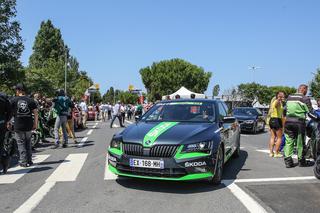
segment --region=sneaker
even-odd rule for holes
[[[298,162],[299,167],[310,167],[314,165],[314,163],[310,161],[304,160],[306,159],[303,159],[299,160],[299,164]]]
[[[56,149],[59,148],[59,143],[55,143],[53,147],[52,148],[52,149]]]
[[[269,153],[269,157],[274,157],[274,153]]]
[[[284,156],[280,153],[276,153],[275,155],[274,153],[274,158],[282,158]]]
[[[28,163],[20,163],[19,166],[22,167],[26,168],[30,166]]]
[[[284,158],[285,164],[287,169],[288,168],[293,168],[294,166],[293,159],[290,157],[286,157],[288,158]]]
[[[63,144],[62,147],[63,148],[67,148],[68,147],[67,144]]]
[[[74,143],[76,144],[80,143],[76,140],[74,140]]]

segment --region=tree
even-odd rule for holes
[[[137,103],[139,96],[137,94],[131,93],[127,91],[122,91],[121,93],[120,91],[118,98],[119,96],[119,100],[123,103],[128,104],[133,104]]]
[[[148,100],[153,101],[156,99],[155,96],[161,96],[173,93],[177,90],[182,86],[184,86],[189,89],[193,91],[198,93],[202,93],[206,91],[212,74],[211,72],[205,72],[203,68],[199,67],[181,59],[172,59],[158,62],[159,63],[154,63],[150,66],[140,69],[141,77],[148,94]]]
[[[5,91],[10,91],[12,86],[23,79],[24,75],[21,63],[19,60],[22,52],[24,48],[21,36],[20,35],[20,25],[18,21],[14,20],[16,16],[16,0],[2,0],[0,3],[0,58],[0,90]]]
[[[220,88],[219,84],[218,84],[214,86],[213,89],[212,95],[213,97],[218,96],[220,92]]]
[[[317,99],[320,98],[320,67],[319,69],[318,67],[317,72],[314,76],[314,77],[311,82],[310,85],[310,91],[312,96]]]
[[[26,78],[27,86],[33,91],[39,91],[44,95],[53,96],[56,89],[64,88],[65,80],[65,73],[66,59],[67,61],[67,94],[71,96],[75,96],[78,100],[81,99],[85,92],[93,83],[93,82],[85,71],[79,71],[79,63],[75,57],[70,55],[69,51],[62,38],[60,30],[54,26],[50,20],[47,21],[43,21],[37,34],[33,47],[33,52],[29,59],[29,65],[26,71]],[[98,95],[96,98],[101,99]]]
[[[68,50],[64,43],[60,30],[57,28],[55,28],[50,19],[42,22],[39,30],[35,39],[33,47],[33,52],[29,59],[29,66],[32,68],[42,68],[48,66],[48,61],[52,60],[56,62],[65,60],[65,55],[68,54]]]
[[[248,102],[252,104],[253,105],[258,101],[262,104],[269,104],[271,99],[275,96],[277,92],[281,91],[285,93],[287,96],[295,92],[295,88],[291,87],[283,86],[273,86],[269,87],[264,85],[262,85],[255,83],[248,83],[246,84],[240,84],[237,88],[237,93],[241,98],[244,102]]]

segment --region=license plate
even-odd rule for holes
[[[162,160],[157,160],[141,159],[130,159],[130,166],[133,167],[147,168],[162,169],[164,168],[164,161]]]

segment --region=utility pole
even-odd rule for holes
[[[67,94],[67,48],[65,48],[65,94]]]

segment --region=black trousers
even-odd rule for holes
[[[119,115],[114,115],[110,125],[110,128],[112,128],[113,123],[117,117],[119,121],[121,127],[123,127],[122,118],[121,114]]]

